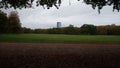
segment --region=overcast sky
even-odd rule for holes
[[[23,9],[21,10],[17,9],[17,10],[19,13],[20,19],[23,27],[32,28],[32,29],[39,28],[51,28],[56,27],[56,22],[62,22],[62,27],[65,27],[69,25],[70,24],[74,25],[76,28],[76,26],[79,27],[84,24],[87,24],[102,25],[115,24],[120,25],[120,12],[114,11],[116,12],[112,12],[112,6],[108,7],[110,6],[105,7],[101,10],[101,14],[98,13],[97,9],[95,10],[94,11],[90,5],[87,5],[81,2],[79,2],[76,0],[71,0],[71,5],[69,5],[69,0],[63,0],[63,1],[59,9],[57,9],[54,7],[52,7],[52,8],[48,10],[49,9],[43,9],[43,7],[41,7],[41,6],[29,9]],[[9,12],[13,9],[8,9],[10,10],[4,10],[8,12]]]

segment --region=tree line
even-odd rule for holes
[[[97,26],[90,24],[84,24],[80,27],[74,27],[73,25],[69,25],[68,27],[59,28],[55,28],[43,29],[36,29],[32,30],[32,29],[27,29],[27,28],[23,30],[25,30],[25,34],[27,30],[29,30],[27,33],[44,34],[63,34],[78,35],[120,35],[120,26],[118,25],[113,25],[115,24],[111,25]]]
[[[84,24],[80,27],[74,27],[74,25],[70,25],[66,27],[58,28],[41,29],[34,29],[23,27],[21,27],[21,24],[18,13],[16,11],[12,11],[7,17],[7,14],[0,10],[0,34],[11,34],[9,33],[13,34],[28,33],[43,34],[66,34],[81,35],[120,35],[120,25],[114,25],[116,24],[108,25],[100,26],[96,26],[92,24]]]

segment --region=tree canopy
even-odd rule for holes
[[[16,11],[12,11],[9,15],[8,17],[7,28],[7,33],[21,33],[22,29],[19,17],[17,12]]]
[[[58,9],[61,4],[62,0],[0,0],[0,8],[7,8],[5,9],[10,8],[12,7],[16,9],[17,8],[21,8],[19,9],[26,8],[31,8],[33,6],[33,2],[36,1],[36,6],[43,6],[44,7],[46,5],[48,9],[49,9],[49,8],[54,6]],[[113,6],[113,11],[116,10],[118,10],[119,12],[120,8],[120,0],[84,0],[82,1],[88,5],[92,5],[92,7],[94,10],[97,6],[99,13],[101,9],[105,6],[110,5],[108,6]],[[81,0],[77,0],[79,1]]]
[[[5,33],[6,29],[7,19],[7,14],[0,10],[0,34],[1,34]]]

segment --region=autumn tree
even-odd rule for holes
[[[120,26],[114,25],[105,25],[103,26],[97,26],[97,31],[99,35],[120,35]]]
[[[0,10],[0,34],[2,34],[6,32],[6,28],[7,18],[7,14]]]
[[[7,32],[10,33],[21,33],[22,30],[20,20],[17,12],[16,11],[12,11],[12,13],[11,11],[8,17],[7,28]]]

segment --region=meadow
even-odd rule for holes
[[[120,36],[110,35],[70,35],[56,34],[2,34],[4,35],[0,35],[0,42],[73,42],[78,43],[76,42],[81,43],[120,43]]]

